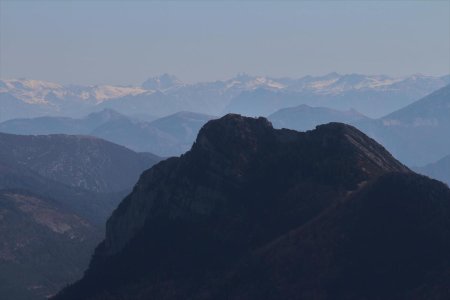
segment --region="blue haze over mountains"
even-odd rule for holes
[[[66,134],[91,135],[122,145],[139,152],[149,152],[163,157],[178,156],[189,150],[200,128],[208,121],[229,112],[252,116],[267,116],[276,128],[288,128],[302,131],[314,129],[316,125],[331,122],[344,122],[355,126],[382,144],[400,161],[425,173],[448,182],[446,167],[437,167],[445,163],[438,161],[450,154],[450,103],[450,75],[438,77],[419,75],[397,78],[382,75],[340,74],[332,73],[322,76],[307,76],[299,79],[252,76],[242,73],[228,80],[193,84],[185,84],[173,75],[165,74],[147,79],[140,87],[125,86],[64,86],[56,83],[24,79],[0,81],[0,132],[41,135],[62,133]],[[428,163],[437,165],[427,168]],[[430,170],[442,169],[440,172]]]
[[[104,1],[0,1],[0,300],[381,300],[450,300],[450,54],[450,1],[438,1]]]
[[[385,76],[345,75],[331,73],[325,76],[298,79],[257,77],[241,74],[229,80],[186,85],[175,77],[167,74],[147,80],[139,87],[99,86],[64,86],[54,83],[32,80],[3,80],[0,84],[1,115],[0,132],[0,206],[6,226],[0,227],[4,243],[0,250],[3,260],[0,276],[11,274],[5,286],[0,287],[0,296],[12,293],[19,299],[43,299],[69,282],[76,280],[86,268],[94,247],[102,238],[103,224],[119,202],[130,191],[142,172],[165,157],[182,155],[191,148],[201,128],[208,122],[231,110],[252,116],[265,115],[275,128],[290,128],[313,136],[324,130],[329,136],[349,134],[365,141],[351,146],[361,149],[362,145],[372,145],[376,151],[364,154],[369,165],[372,155],[383,154],[375,160],[382,166],[384,158],[397,169],[407,170],[374,143],[379,142],[398,160],[418,172],[450,184],[450,76],[438,77],[416,75],[396,80]],[[11,242],[20,244],[23,240],[31,241],[23,248],[48,266],[46,270],[27,260],[27,254],[14,253]],[[232,122],[255,122],[262,123],[251,130],[272,127],[265,121],[252,121],[228,115],[229,123],[222,121],[215,123],[230,126],[227,130],[238,135],[240,128],[233,129]],[[370,140],[350,128],[337,124],[330,124],[315,131],[316,126],[330,122],[339,122],[353,125],[375,140]],[[59,252],[51,262],[46,257],[45,242]],[[220,132],[210,131],[210,138],[220,142]],[[11,225],[16,227],[20,235],[10,235]],[[42,284],[42,278],[51,278],[49,283]],[[402,182],[398,177],[390,180]],[[172,158],[165,163],[171,165]],[[25,287],[36,286],[35,290]]]
[[[437,161],[450,153],[450,108],[449,76],[435,77],[416,75],[401,79],[393,79],[386,76],[342,75],[332,73],[319,77],[307,77],[297,80],[285,78],[273,79],[240,74],[231,80],[185,85],[174,76],[166,74],[145,81],[141,87],[118,87],[108,86],[86,87],[66,87],[47,82],[20,80],[2,82],[1,99],[11,99],[23,106],[33,109],[61,110],[59,114],[75,116],[84,110],[98,110],[84,117],[49,116],[26,119],[13,119],[0,123],[0,131],[17,134],[48,134],[57,133],[93,135],[141,152],[150,152],[163,157],[178,156],[189,149],[202,125],[229,110],[251,116],[266,115],[276,128],[289,128],[302,131],[314,129],[316,125],[331,122],[342,122],[354,125],[382,144],[401,161],[409,166],[420,167]],[[75,113],[63,108],[67,102],[75,106],[77,102],[82,108]],[[13,111],[15,107],[7,102],[2,108],[4,118],[8,118],[4,112]],[[382,112],[387,114],[377,118],[372,116]],[[191,111],[178,111],[184,108]],[[33,111],[35,115],[41,112]],[[19,110],[16,114],[24,112]]]
[[[282,108],[305,104],[313,106],[323,106],[341,110],[354,109],[370,117],[380,117],[403,107],[449,83],[450,76],[439,77],[416,75],[400,78],[393,78],[381,75],[345,74],[332,73],[322,76],[307,76],[299,79],[285,78],[273,78],[240,74],[228,80],[190,84],[185,84],[172,75],[167,74],[149,79],[139,87],[124,86],[65,86],[55,83],[36,80],[0,80],[0,100],[2,104],[0,115],[0,121],[17,118],[27,118],[51,115],[56,116],[81,117],[108,107],[126,115],[150,119],[165,116],[181,111],[188,111],[219,116],[229,112],[240,113],[245,115],[266,116]]]

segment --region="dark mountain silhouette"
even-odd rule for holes
[[[327,210],[310,223],[288,233],[269,244],[257,250],[252,257],[233,271],[227,284],[228,291],[222,286],[220,297],[212,297],[216,299],[372,299],[448,299],[450,295],[450,254],[450,190],[443,184],[415,174],[391,174],[381,176],[337,205]]]
[[[0,299],[45,299],[69,283],[81,277],[82,271],[86,268],[95,246],[103,236],[103,224],[121,199],[130,191],[142,170],[147,169],[160,159],[156,156],[144,153],[139,154],[123,147],[97,138],[65,135],[27,136],[0,134]]]
[[[265,118],[253,119],[231,114],[220,119],[208,122],[201,130],[191,150],[181,157],[165,160],[144,173],[130,195],[124,199],[107,222],[106,238],[97,248],[90,265],[82,280],[63,290],[55,299],[364,299],[447,299],[450,268],[450,190],[443,184],[414,173],[397,161],[380,145],[352,126],[336,123],[318,126],[314,131],[300,132],[285,129],[275,130]]]
[[[272,123],[275,128],[286,128],[303,131],[314,129],[318,125],[333,122],[339,122],[349,124],[359,121],[368,119],[367,117],[354,110],[340,111],[323,107],[313,107],[306,105],[299,105],[299,106],[282,109],[268,116],[268,118]]]
[[[450,155],[448,155],[443,158],[435,162],[422,167],[418,167],[414,168],[417,172],[431,177],[444,182],[448,184],[450,187]]]

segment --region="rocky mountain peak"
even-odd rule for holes
[[[208,149],[214,149],[217,151],[228,151],[235,146],[243,150],[247,147],[255,148],[260,138],[268,138],[273,131],[272,124],[266,119],[262,117],[258,118],[252,118],[246,117],[236,114],[227,114],[227,115],[219,119],[211,121],[204,125],[202,129],[200,130],[193,148],[195,151],[199,148]]]
[[[339,123],[330,123],[306,132],[274,128],[266,118],[252,118],[229,114],[219,119],[209,121],[200,131],[192,149],[180,157],[171,158],[161,162],[142,174],[132,193],[124,199],[107,222],[105,240],[98,247],[90,268],[82,281],[72,288],[74,295],[85,292],[94,294],[108,287],[133,281],[137,278],[146,278],[150,285],[157,281],[192,272],[199,274],[213,270],[222,270],[252,251],[270,243],[280,236],[313,220],[329,208],[344,203],[347,197],[363,189],[366,184],[387,173],[394,171],[409,175],[410,171],[395,159],[380,145],[352,126]]]
[[[275,199],[295,197],[296,193],[287,196],[308,181],[314,190],[319,190],[325,186],[330,187],[337,193],[356,189],[360,183],[389,171],[410,172],[407,168],[393,158],[384,148],[352,126],[336,123],[318,126],[316,130],[301,132],[284,129],[274,129],[266,118],[251,118],[233,114],[229,114],[219,119],[210,121],[200,130],[196,141],[191,150],[179,158],[172,158],[143,173],[132,194],[124,200],[108,222],[107,228],[105,253],[108,255],[119,252],[152,218],[174,219],[209,218],[214,215],[228,219],[262,209],[254,199],[260,198],[283,211],[287,208]],[[241,225],[232,225],[239,229]]]

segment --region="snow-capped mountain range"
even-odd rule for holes
[[[323,76],[307,76],[299,79],[285,78],[274,78],[241,74],[227,80],[190,84],[184,83],[173,75],[166,74],[148,79],[140,86],[124,86],[102,85],[89,86],[63,85],[57,83],[37,80],[22,79],[0,80],[0,121],[16,118],[33,117],[48,115],[55,115],[76,117],[105,108],[115,109],[125,114],[134,115],[162,116],[184,110],[215,115],[220,115],[227,112],[234,112],[252,115],[267,115],[281,108],[302,104],[327,106],[339,109],[349,109],[354,108],[370,116],[385,114],[404,106],[445,85],[450,83],[450,75],[441,77],[419,75],[397,78],[381,75],[346,74],[331,73]]]
[[[28,104],[57,104],[56,99],[61,100],[69,98],[78,99],[82,101],[89,101],[97,104],[110,99],[126,96],[144,93],[146,90],[139,87],[127,87],[107,85],[85,86],[77,86],[73,85],[65,86],[52,82],[36,80],[20,79],[15,79],[11,80],[0,80],[0,93],[8,93]]]

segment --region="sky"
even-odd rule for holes
[[[229,78],[240,72],[277,77],[301,77],[307,75],[320,75],[335,71],[341,73],[385,74],[393,76],[403,76],[411,74],[442,75],[450,73],[450,1],[219,1],[85,1],[24,1],[0,0],[0,78],[27,78],[53,81],[65,84],[105,84],[136,85],[153,76],[170,72],[186,82],[210,81]]]

